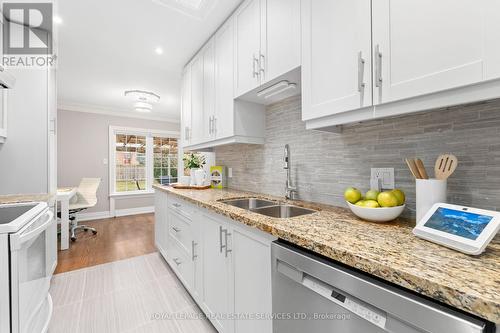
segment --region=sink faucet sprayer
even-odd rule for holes
[[[295,195],[297,192],[297,188],[292,186],[291,175],[291,170],[290,172],[291,167],[290,156],[290,148],[288,144],[286,144],[284,148],[284,168],[287,172],[287,176],[285,188],[285,198],[288,199],[294,199]]]

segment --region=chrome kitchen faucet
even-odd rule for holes
[[[288,144],[286,144],[284,148],[284,169],[286,170],[287,174],[285,189],[285,198],[288,199],[292,199],[292,201],[295,197],[295,194],[297,194],[297,188],[293,186],[292,187],[291,174],[291,169],[290,152],[290,148]]]

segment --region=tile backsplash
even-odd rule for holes
[[[433,175],[434,163],[439,153],[448,152],[455,154],[459,160],[458,169],[449,180],[448,191],[448,202],[495,210],[500,209],[500,100],[439,109],[408,116],[372,121],[344,126],[341,135],[305,129],[305,125],[301,120],[301,100],[299,95],[268,107],[266,113],[266,143],[262,145],[236,145],[219,147],[215,149],[217,164],[233,168],[233,177],[229,179],[229,187],[275,195],[284,195],[286,174],[283,168],[283,150],[286,143],[290,144],[293,183],[297,186],[300,199],[344,207],[343,192],[347,186],[354,186],[364,191],[368,190],[371,167],[395,167],[395,185],[406,192],[408,206],[404,216],[415,217],[415,183],[404,162],[405,157],[421,157],[429,173]]]

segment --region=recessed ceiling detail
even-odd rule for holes
[[[215,4],[218,0],[153,0],[153,2],[170,8],[180,12],[191,17],[195,18],[199,20],[203,20],[210,12],[213,8]]]

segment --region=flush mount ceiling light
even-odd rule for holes
[[[135,101],[134,106],[134,110],[141,112],[151,112],[153,108],[153,103],[158,103],[161,97],[151,92],[139,90],[129,90],[125,92],[125,96]]]
[[[156,54],[160,55],[163,54],[163,49],[161,47],[157,47],[155,50]]]
[[[144,102],[136,102],[134,105],[134,110],[140,112],[151,112],[153,107],[152,104]]]
[[[219,0],[153,0],[153,2],[170,8],[189,16],[200,20],[204,19],[213,8],[215,3]]]

